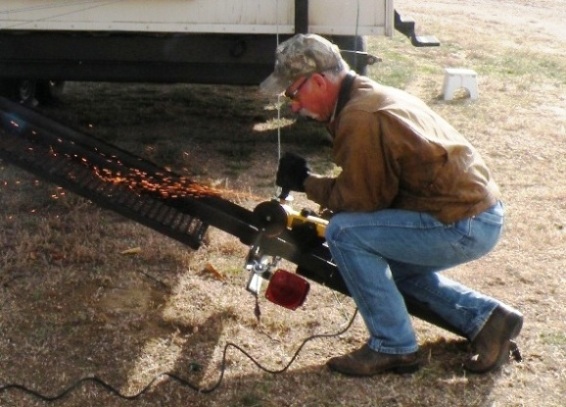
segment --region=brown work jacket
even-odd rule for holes
[[[499,191],[485,163],[475,148],[455,129],[419,99],[403,91],[378,84],[364,76],[357,76],[354,80],[345,105],[335,116],[328,127],[333,139],[333,161],[342,169],[337,177],[310,175],[305,181],[305,190],[308,198],[333,211],[371,212],[387,208],[395,208],[428,213],[447,224],[478,214],[494,204],[499,199]]]

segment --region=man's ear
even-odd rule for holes
[[[325,91],[327,87],[328,84],[323,74],[318,73],[314,73],[311,78],[311,82],[312,80],[320,90]]]

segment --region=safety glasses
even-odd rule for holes
[[[311,77],[311,75],[308,75],[310,76],[305,77],[296,88],[292,91],[286,90],[284,95],[289,99],[292,101],[294,101],[297,99],[298,95],[302,88],[307,82]]]

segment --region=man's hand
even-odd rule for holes
[[[303,183],[309,174],[310,170],[305,159],[293,153],[286,152],[280,160],[276,178],[276,184],[284,190],[291,190],[301,192],[305,191]]]

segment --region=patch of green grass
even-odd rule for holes
[[[550,345],[559,346],[564,347],[562,346],[566,346],[566,334],[563,332],[549,332],[547,333],[542,333],[540,336],[543,343]]]
[[[382,84],[403,89],[412,80],[414,73],[414,67],[411,63],[410,59],[396,53],[385,52],[383,62],[378,63],[378,65],[371,67],[368,73],[373,79]]]
[[[414,76],[415,72],[414,60],[407,53],[403,52],[403,47],[406,46],[404,38],[396,37],[389,39],[372,39],[372,41],[368,41],[368,52],[379,57],[382,61],[368,67],[368,76],[382,84],[403,89],[408,85]]]
[[[500,76],[511,78],[525,77],[546,78],[559,84],[566,84],[566,61],[557,55],[538,53],[531,50],[508,50],[499,54],[493,54],[485,52],[475,52],[474,56],[478,63],[476,67],[485,74]]]

